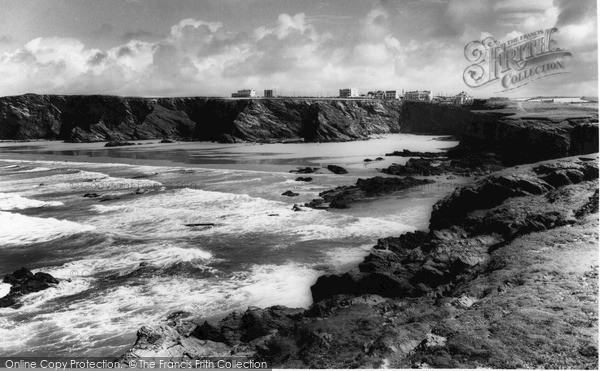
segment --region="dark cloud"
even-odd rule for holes
[[[597,13],[596,9],[597,5],[595,0],[580,0],[576,1],[570,0],[554,0],[554,5],[559,9],[559,13],[556,26],[559,27],[571,24],[576,24],[590,16],[595,17]]]
[[[129,56],[133,55],[133,51],[127,46],[123,46],[118,49],[117,54],[118,57]]]
[[[147,39],[157,37],[157,35],[149,31],[141,29],[137,29],[139,30],[133,30],[125,32],[122,36],[122,39],[127,41],[133,39]]]
[[[88,65],[95,66],[99,65],[103,62],[108,58],[108,53],[106,52],[98,52],[91,57],[90,57],[88,61],[87,60]]]

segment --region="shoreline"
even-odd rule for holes
[[[278,306],[267,308],[250,308],[244,312],[234,312],[217,323],[201,318],[187,317],[167,319],[160,324],[140,329],[136,344],[119,359],[124,363],[142,357],[178,356],[184,353],[193,358],[208,354],[224,356],[231,353],[255,360],[268,361],[272,367],[317,368],[377,367],[388,364],[392,367],[410,368],[420,364],[440,368],[439,362],[448,362],[448,344],[459,337],[436,330],[435,324],[423,325],[400,344],[392,334],[414,322],[409,318],[403,325],[386,322],[389,315],[401,316],[407,306],[416,306],[423,313],[409,312],[418,319],[415,323],[443,321],[450,314],[463,316],[473,313],[484,303],[489,306],[515,287],[532,287],[512,284],[491,295],[479,282],[482,276],[494,275],[506,268],[488,268],[497,255],[512,249],[512,245],[528,238],[534,238],[529,244],[536,245],[536,239],[542,239],[553,230],[563,230],[565,224],[554,225],[552,221],[542,221],[546,226],[522,224],[527,231],[498,232],[502,238],[495,237],[494,232],[483,229],[447,230],[439,227],[439,217],[430,221],[430,232],[418,232],[380,239],[378,244],[358,267],[345,274],[321,276],[312,288],[314,302],[308,310],[294,309]],[[478,187],[481,199],[486,199],[485,184],[506,178],[529,179],[531,170],[555,186],[530,193],[510,195],[499,203],[509,208],[488,212],[490,218],[519,218],[524,212],[550,216],[554,211],[539,203],[548,191],[560,199],[554,207],[562,213],[563,207],[582,207],[581,221],[567,221],[566,225],[592,231],[598,208],[598,154],[552,160],[506,169],[471,182],[435,204],[433,215],[445,208],[450,212],[459,205],[451,203],[472,187]],[[439,255],[435,264],[417,256],[413,263],[398,265],[396,254],[406,257],[413,248],[425,255],[440,254],[448,245],[458,249],[453,254],[464,261],[457,272],[452,271],[452,259]],[[564,167],[588,174],[566,185],[584,194],[583,198],[557,190],[565,186],[551,175]],[[477,364],[503,368],[524,367],[528,363],[511,363],[510,352],[508,357],[488,363],[469,363],[475,360],[457,358],[452,367],[469,367]],[[393,269],[405,269],[426,285],[435,283],[441,289],[427,292],[423,286],[416,285]],[[346,332],[353,332],[358,318],[370,324],[371,331],[350,340]],[[597,255],[596,267],[590,271],[583,267],[579,274],[597,274]],[[591,257],[596,248],[597,238],[592,243],[592,250],[581,250]],[[422,244],[432,240],[438,247],[424,249]],[[305,347],[311,348],[310,359],[302,356]],[[466,228],[459,218],[452,217],[456,224]],[[450,269],[451,276],[444,279],[444,269]],[[456,286],[444,287],[445,280]],[[361,357],[350,363],[348,357]],[[427,275],[442,275],[435,280]],[[411,264],[418,264],[421,268],[410,268]],[[550,184],[541,180],[542,188]],[[313,333],[307,340],[305,333]],[[510,321],[503,326],[513,326]],[[584,259],[579,265],[588,263]],[[392,327],[381,327],[385,323]]]

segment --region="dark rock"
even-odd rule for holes
[[[379,157],[375,158],[375,161],[382,161],[385,159],[382,157]]]
[[[113,147],[126,146],[130,146],[135,145],[135,143],[123,141],[111,141],[107,143],[106,142],[105,147]]]
[[[164,138],[166,139],[162,139],[159,143],[169,144],[170,143],[176,143],[176,141],[175,140]]]
[[[31,293],[41,291],[51,287],[59,283],[59,280],[58,280],[49,274],[40,272],[34,273],[23,267],[10,274],[8,274],[3,278],[3,282],[11,285],[9,293],[0,299],[0,307],[19,307],[18,299],[23,296]]]
[[[308,167],[300,168],[302,167],[299,168],[295,170],[290,170],[290,173],[307,174],[311,173],[315,173],[320,168]]]
[[[100,197],[100,194],[96,193],[85,193],[83,196],[83,197],[88,198],[93,198]]]
[[[292,210],[296,212],[301,211],[303,211],[301,207],[297,204],[294,204],[292,208]]]
[[[305,205],[314,208],[347,208],[353,203],[367,198],[380,196],[408,188],[434,182],[426,179],[417,179],[410,177],[401,178],[389,177],[375,177],[366,179],[358,179],[355,186],[343,186],[330,190],[322,192],[318,195],[322,198],[313,200]]]
[[[363,160],[365,162],[372,162],[373,160],[368,158]]]
[[[298,194],[300,193],[296,193],[290,190],[287,191],[281,194],[284,196],[293,197],[300,195]]]
[[[248,342],[261,337],[292,327],[296,324],[295,320],[301,316],[304,310],[300,309],[292,309],[280,306],[275,306],[265,309],[250,307],[245,313],[237,312],[233,312],[217,323],[210,323],[206,320],[192,331],[191,336],[201,340],[207,340],[224,343],[228,345],[233,346],[243,342]]]
[[[121,197],[117,195],[105,195],[100,198],[100,202],[105,202],[110,201],[117,200],[121,199]]]
[[[340,166],[336,165],[328,165],[327,168],[330,171],[336,174],[347,174],[348,172],[347,170]]]
[[[313,178],[311,177],[298,177],[294,180],[296,181],[309,182],[313,180]]]
[[[200,227],[198,226],[207,227],[212,227],[216,225],[215,223],[187,223],[189,224],[184,224],[185,226],[190,227]]]
[[[445,153],[426,152],[412,151],[404,149],[405,150],[399,151],[395,151],[391,153],[387,153],[386,156],[391,156],[412,157],[436,158],[442,157],[446,157]]]
[[[485,209],[495,207],[510,198],[543,194],[558,187],[598,179],[598,164],[594,162],[583,162],[566,160],[542,163],[534,166],[524,167],[518,170],[500,172],[477,181],[472,184],[459,188],[451,195],[444,198],[434,205],[430,223],[430,229],[441,229],[448,226],[459,224],[469,212],[480,209]]]

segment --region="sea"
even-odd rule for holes
[[[70,356],[109,357],[121,355],[135,342],[137,329],[145,325],[157,325],[171,314],[183,311],[215,321],[235,310],[276,305],[307,308],[312,302],[310,287],[320,275],[344,272],[358,265],[380,238],[427,228],[432,205],[467,179],[434,177],[437,182],[354,204],[349,209],[292,211],[293,205],[310,201],[324,190],[355,183],[357,179],[383,175],[378,170],[393,163],[404,163],[409,159],[384,155],[395,150],[442,151],[458,143],[437,137],[402,134],[376,136],[369,140],[338,143],[223,144],[206,142],[159,143],[155,141],[141,141],[132,146],[105,148],[103,143],[70,144],[54,141],[0,143],[0,277],[24,266],[35,272],[47,272],[60,280],[58,286],[22,297],[19,308],[0,308],[0,356]],[[322,168],[315,174],[293,174],[290,170],[306,166]],[[322,167],[333,164],[345,167],[349,174],[337,175]],[[0,282],[0,298],[8,293],[11,286]],[[295,181],[299,175],[313,177],[311,182]],[[300,194],[295,197],[282,196],[287,189]],[[380,156],[384,160],[364,162]]]

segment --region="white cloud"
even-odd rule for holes
[[[517,26],[503,26],[502,30],[482,28],[479,16],[487,14],[492,7],[491,2],[452,1],[438,13],[451,20],[441,30],[447,30],[452,36],[408,35],[398,32],[392,10],[377,5],[353,23],[353,28],[343,34],[336,34],[332,28],[325,32],[316,27],[304,13],[282,14],[254,30],[236,31],[222,23],[190,18],[184,19],[172,26],[165,37],[134,40],[106,49],[91,48],[75,38],[37,38],[0,55],[0,95],[18,94],[27,92],[81,94],[96,93],[130,95],[223,95],[243,87],[272,88],[300,94],[334,93],[339,87],[353,86],[364,91],[374,89],[427,89],[450,92],[463,90],[462,73],[467,64],[463,54],[464,45],[480,34],[483,39],[492,30],[505,41],[529,30],[552,27],[558,16],[557,8],[540,0],[534,6],[546,6],[545,12],[518,12],[523,22]],[[596,17],[590,17],[576,23],[562,25],[557,36],[559,46],[569,50],[579,48],[576,59],[588,63],[596,62]],[[521,4],[512,0],[501,2],[498,11],[511,12]],[[462,24],[452,24],[457,20],[462,20]],[[467,9],[471,14],[461,16]]]

